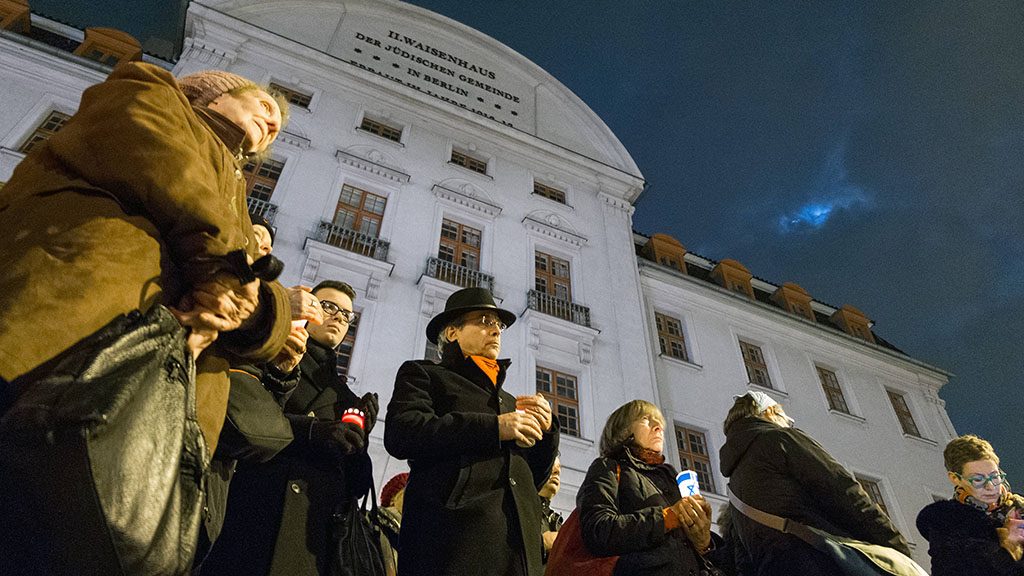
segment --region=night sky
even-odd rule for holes
[[[642,233],[668,232],[690,250],[712,259],[737,258],[757,276],[777,283],[795,281],[817,298],[832,305],[853,304],[876,322],[875,331],[914,357],[956,374],[940,393],[958,433],[974,432],[992,441],[1016,487],[1024,486],[1024,448],[1021,444],[1024,411],[1019,392],[1024,379],[1021,327],[1024,323],[1024,55],[1024,2],[724,2],[565,0],[413,0],[416,4],[440,13],[498,39],[547,70],[584,100],[625,144],[651,186],[636,205],[635,228]]]
[[[876,322],[876,332],[912,356],[956,374],[940,394],[959,433],[974,432],[992,441],[1017,487],[1024,486],[1023,405],[1018,391],[1024,380],[1024,352],[1020,335],[1024,320],[1024,193],[1024,1],[965,2],[934,0],[914,2],[707,2],[676,0],[415,0],[411,1],[492,36],[535,62],[571,89],[603,119],[631,153],[650,186],[637,205],[634,221],[638,232],[672,234],[690,250],[714,260],[737,258],[757,276],[776,283],[795,281],[820,300],[836,306],[852,303]],[[179,44],[182,0],[102,0],[78,5],[90,8],[77,24],[123,26],[153,48]],[[141,20],[122,23],[134,2],[168,16],[163,30],[139,29]],[[33,9],[52,8],[75,12],[60,0],[34,0]]]

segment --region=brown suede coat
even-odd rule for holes
[[[191,107],[170,73],[156,66],[135,62],[116,67],[107,80],[84,91],[78,112],[49,141],[26,156],[0,193],[0,377],[12,382],[124,313],[161,303],[175,307],[191,285],[227,268],[221,256],[243,248],[255,256],[255,246],[237,154],[242,132],[232,126],[215,130]],[[290,328],[287,294],[279,283],[262,284],[258,324],[248,331],[224,333],[197,360],[197,411],[212,455],[223,422],[229,389],[228,366],[236,355],[253,361],[268,360],[282,347]]]

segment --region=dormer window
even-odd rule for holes
[[[673,237],[665,234],[653,234],[643,248],[641,253],[644,257],[661,265],[673,268],[681,272],[685,272],[685,260],[686,248],[677,240]]]
[[[812,298],[809,293],[797,284],[787,282],[778,288],[771,296],[772,301],[792,314],[798,315],[813,321],[815,320],[811,304]]]
[[[847,304],[834,312],[830,319],[837,326],[852,336],[859,338],[871,343],[876,343],[870,327],[870,321],[861,311],[854,307]]]
[[[141,44],[132,36],[122,31],[111,28],[86,28],[84,41],[74,50],[74,54],[112,66],[124,61],[142,60]]]
[[[728,290],[742,294],[752,299],[754,298],[753,290],[751,284],[752,275],[742,264],[735,260],[727,259],[719,262],[711,271],[711,277],[722,286]]]
[[[23,0],[4,0],[0,2],[0,28],[26,34],[30,32],[31,24],[30,7],[27,1]]]

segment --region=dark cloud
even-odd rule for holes
[[[637,207],[635,223],[639,231],[672,233],[687,247],[714,259],[736,257],[762,278],[797,282],[826,303],[856,305],[876,321],[878,332],[911,355],[957,374],[941,394],[957,430],[991,437],[1012,476],[1024,480],[1024,449],[1020,445],[1021,383],[1024,365],[1020,328],[1024,323],[1024,74],[1024,4],[1017,2],[824,3],[542,2],[478,2],[474,0],[418,0],[413,2],[451,17],[503,41],[549,71],[589,104],[623,141],[652,185]],[[829,213],[815,222],[814,207]]]

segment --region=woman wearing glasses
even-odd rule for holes
[[[1010,492],[1005,475],[999,468],[999,459],[990,443],[974,435],[964,435],[949,442],[944,451],[944,459],[950,481],[954,487],[954,498],[929,504],[918,514],[917,528],[929,542],[933,576],[991,576],[1024,574],[1024,563],[1021,559],[1024,540],[1024,498]]]

